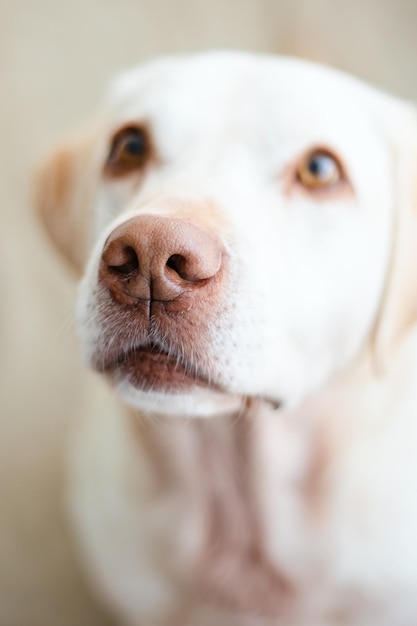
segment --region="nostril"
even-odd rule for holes
[[[133,247],[129,246],[123,247],[122,254],[119,256],[118,263],[108,264],[108,269],[115,274],[117,274],[123,277],[128,277],[136,273],[139,269],[139,262],[137,254]]]
[[[179,254],[171,255],[166,263],[167,267],[173,270],[182,278],[187,278],[186,271],[186,265],[187,263],[185,257]]]
[[[178,278],[189,283],[201,283],[214,277],[220,269],[222,258],[221,248],[215,248],[211,249],[202,247],[202,249],[194,250],[189,247],[185,254],[174,254],[169,257],[165,264],[165,270],[172,270],[165,273],[168,280],[174,279],[175,282]],[[176,276],[171,275],[173,271]]]

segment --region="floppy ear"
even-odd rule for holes
[[[62,142],[44,161],[38,169],[35,179],[35,207],[42,223],[51,240],[68,261],[73,270],[80,274],[86,259],[88,239],[91,226],[91,209],[94,184],[97,174],[97,168],[94,163],[93,147],[94,145],[92,131],[78,134]]]
[[[373,346],[375,361],[378,368],[385,363],[396,346],[417,319],[417,112],[407,105],[401,104],[398,108],[398,118],[395,127],[390,129],[391,139],[394,149],[393,163],[395,187],[392,242],[390,256],[390,265],[378,318],[374,331]]]

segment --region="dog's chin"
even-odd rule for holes
[[[281,406],[281,402],[277,402],[265,395],[256,393],[253,395],[226,388],[217,380],[215,381],[198,366],[191,367],[153,344],[145,344],[126,352],[121,352],[104,363],[100,360],[94,362],[94,368],[110,377],[120,397],[133,408],[145,413],[169,416],[210,417],[230,414],[242,411],[251,397],[275,409]]]
[[[191,367],[179,359],[155,345],[148,343],[134,349],[114,355],[106,362],[94,358],[93,367],[110,377],[120,397],[131,406],[143,412],[164,415],[206,417],[228,414],[239,410],[243,404],[242,395],[228,392],[197,366]]]
[[[229,394],[207,386],[201,387],[197,385],[189,388],[185,391],[174,392],[170,391],[144,390],[137,387],[127,378],[120,378],[116,384],[118,395],[130,406],[144,413],[155,414],[176,417],[176,416],[205,418],[230,414],[241,410],[243,402],[242,395]]]

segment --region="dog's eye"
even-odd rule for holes
[[[105,168],[108,174],[119,175],[127,174],[143,168],[149,159],[151,150],[148,134],[143,127],[124,127],[114,136]]]
[[[332,187],[344,179],[342,167],[336,157],[326,150],[318,149],[307,153],[301,161],[297,169],[297,180],[306,188],[310,190],[320,190]]]

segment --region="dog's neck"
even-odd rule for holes
[[[187,492],[191,508],[200,508],[203,530],[193,578],[197,582],[191,594],[194,603],[198,597],[199,604],[221,607],[227,612],[245,615],[252,614],[268,619],[284,613],[287,601],[292,595],[292,583],[279,569],[273,566],[265,550],[265,534],[261,517],[257,488],[257,432],[261,410],[269,412],[267,419],[281,420],[283,416],[266,404],[255,400],[244,403],[241,413],[209,419],[188,419],[152,417],[143,418],[131,413],[133,428],[155,471],[155,475],[160,493],[182,490]]]

